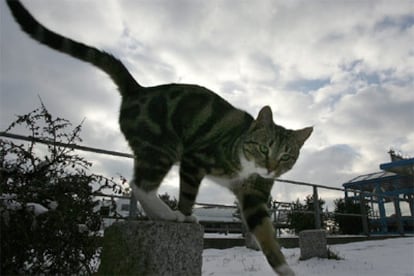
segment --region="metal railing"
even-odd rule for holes
[[[351,198],[359,202],[361,213],[350,213],[330,212],[324,214],[330,214],[336,216],[341,216],[360,217],[361,219],[363,234],[370,237],[371,232],[369,228],[369,217],[368,211],[366,207],[368,202],[367,198],[371,197],[371,198],[375,197],[381,200],[386,198],[390,200],[394,201],[395,213],[395,217],[394,221],[397,227],[397,232],[401,235],[405,234],[401,211],[399,207],[398,202],[400,200],[399,196],[391,195],[385,195],[377,193],[358,190],[348,188],[346,189],[311,183],[295,181],[283,179],[275,179],[275,181],[285,183],[296,185],[312,187],[313,204],[314,210],[312,211],[295,211],[293,212],[312,213],[314,216],[314,229],[322,229],[321,214],[321,209],[319,203],[319,189],[323,189],[339,191],[346,192],[352,192],[356,195]],[[388,226],[381,225],[382,229],[383,228]]]
[[[359,195],[359,200],[361,210],[361,214],[353,213],[340,213],[336,212],[335,215],[352,216],[357,216],[361,218],[363,229],[363,233],[368,236],[370,235],[368,224],[368,213],[366,209],[366,197],[372,197],[385,198],[385,196],[377,193],[361,191],[360,190],[346,189],[311,183],[282,179],[275,179],[275,181],[285,183],[296,185],[312,187],[312,193],[314,201],[314,211],[298,211],[301,212],[314,213],[315,229],[319,229],[322,227],[321,216],[321,211],[319,203],[319,193],[318,189],[325,189],[346,192],[353,192],[357,195]],[[5,132],[0,132],[0,137],[3,137],[11,139],[15,139],[43,144],[60,146],[82,151],[92,152],[94,153],[130,158],[134,158],[133,154],[119,152],[90,147],[52,141],[40,139],[35,137],[16,134]],[[396,219],[399,233],[403,235],[404,233],[404,228],[402,224],[400,211],[396,209]],[[131,211],[130,215],[134,215],[137,210],[136,201],[132,195],[130,199]],[[399,196],[391,196],[387,195],[386,197],[395,200],[399,200]],[[199,205],[204,205],[201,203],[195,203]],[[106,195],[102,194],[102,196],[109,196],[111,195]]]

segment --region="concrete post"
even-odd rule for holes
[[[326,258],[328,257],[326,231],[319,229],[314,230],[304,230],[299,233],[299,244],[301,253],[300,260],[304,260],[315,257]]]
[[[193,223],[184,223],[153,221],[127,221],[115,223],[105,230],[101,263],[97,275],[201,275],[203,242],[203,226]]]

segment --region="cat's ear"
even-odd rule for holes
[[[256,120],[256,122],[260,125],[266,126],[270,126],[274,124],[273,121],[273,116],[271,108],[268,106],[264,106],[260,111]]]
[[[299,142],[302,146],[305,142],[310,136],[313,131],[313,127],[308,127],[298,130],[295,131],[296,137],[298,142]]]

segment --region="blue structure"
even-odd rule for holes
[[[343,184],[345,191],[345,198],[357,201],[363,200],[371,205],[371,211],[377,208],[378,214],[371,212],[368,223],[371,233],[398,233],[403,234],[409,232],[414,232],[414,158],[404,158],[400,155],[396,155],[394,151],[390,151],[391,163],[380,164],[380,168],[384,171],[359,176]],[[409,214],[402,215],[401,208],[401,202],[407,202],[409,207]],[[391,213],[387,215],[385,204],[392,202],[394,207]]]

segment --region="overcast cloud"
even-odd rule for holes
[[[276,123],[289,128],[300,128],[310,125],[315,127],[314,133],[304,147],[297,165],[284,178],[340,187],[344,182],[358,175],[378,171],[380,163],[389,162],[387,152],[391,147],[409,156],[414,156],[414,1],[236,1],[137,1],[99,0],[79,1],[32,0],[23,2],[33,15],[47,27],[74,39],[99,47],[120,57],[139,82],[147,86],[175,82],[194,83],[208,87],[233,104],[256,116],[262,105],[271,105]],[[130,152],[117,124],[120,97],[115,86],[106,75],[92,66],[56,52],[33,41],[21,31],[11,17],[5,3],[0,1],[0,21],[1,65],[0,69],[1,109],[0,129],[5,129],[17,114],[24,114],[39,106],[38,95],[53,114],[66,118],[75,124],[86,118],[82,134],[85,145],[125,152]],[[93,162],[95,171],[114,176],[119,173],[130,179],[133,160],[85,154]],[[231,193],[206,181],[198,198],[200,202],[232,203],[234,199]],[[281,201],[290,201],[311,193],[311,189],[278,183],[273,190],[273,197]],[[177,194],[177,173],[172,170],[161,191]],[[339,197],[340,193],[321,192],[322,198]]]

